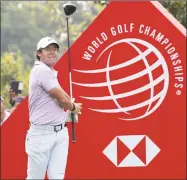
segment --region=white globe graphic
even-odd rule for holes
[[[102,113],[113,113],[111,114],[126,113],[126,118],[118,117],[119,119],[126,120],[136,120],[144,118],[153,113],[161,104],[166,96],[169,84],[169,77],[168,68],[164,58],[160,52],[151,44],[143,40],[135,38],[125,38],[127,39],[122,39],[115,42],[106,47],[102,52],[97,59],[98,62],[104,53],[109,51],[106,67],[102,69],[88,70],[74,70],[80,73],[90,74],[99,73],[106,73],[106,82],[94,83],[84,83],[74,82],[72,83],[79,86],[88,87],[102,87],[100,88],[107,86],[109,91],[110,95],[97,97],[95,96],[90,97],[86,96],[81,96],[82,98],[94,101],[113,101],[116,108],[107,109],[103,109],[97,108],[99,109],[90,108],[91,110]],[[139,54],[131,59],[126,60],[122,63],[110,66],[111,57],[112,53],[112,48],[122,43],[126,43],[134,50]],[[135,72],[135,73],[129,76],[118,78],[120,79],[111,80],[111,72],[133,65],[142,60],[145,66],[145,69],[139,72]],[[117,85],[123,84],[128,82],[132,82],[145,75],[149,77],[149,83],[145,85],[129,91],[121,93],[116,94],[113,88]],[[128,98],[139,95],[143,92],[149,90],[150,94],[149,93],[149,98],[139,103],[128,106],[123,106],[119,103],[119,99]],[[154,64],[150,65],[147,57],[150,53],[154,53],[157,59]],[[135,117],[130,115],[135,111],[143,107],[146,107],[146,110],[142,114]],[[153,78],[153,71],[158,68],[162,68],[163,73],[160,73],[156,79]],[[163,82],[163,88],[155,95],[155,86],[161,82]],[[136,44],[140,44],[142,46],[146,47],[146,49],[143,53]]]

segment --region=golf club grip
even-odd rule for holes
[[[75,143],[76,142],[75,129],[75,125],[74,127],[75,121],[75,114],[73,113],[71,113],[72,123],[72,142]]]

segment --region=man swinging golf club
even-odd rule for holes
[[[27,179],[44,179],[47,171],[48,179],[62,179],[64,178],[68,152],[69,143],[69,139],[68,130],[66,126],[67,114],[64,110],[64,108],[67,109],[76,115],[81,114],[82,104],[73,102],[73,101],[65,91],[61,88],[57,79],[57,72],[53,68],[57,60],[57,54],[59,50],[59,45],[54,39],[49,37],[45,37],[40,40],[37,45],[37,52],[36,56],[39,61],[36,61],[30,75],[29,86],[29,111],[30,127],[27,133],[26,140],[25,144],[26,152],[28,156]]]

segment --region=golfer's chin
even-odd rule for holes
[[[48,61],[48,66],[53,67],[56,63],[57,62],[56,58],[50,58]]]

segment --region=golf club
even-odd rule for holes
[[[71,99],[73,98],[72,85],[71,67],[71,63],[70,48],[69,32],[69,28],[68,17],[73,14],[76,10],[76,9],[75,5],[71,4],[64,4],[63,6],[65,14],[66,14],[67,26],[67,30],[68,46],[68,55],[69,71],[70,87],[70,95]],[[74,113],[71,113],[72,123],[72,142],[74,143],[76,142],[75,129],[74,122],[75,124],[75,117]]]

